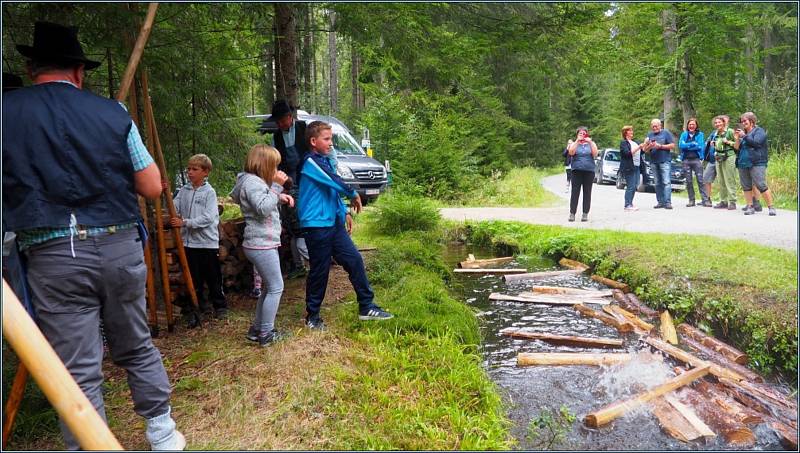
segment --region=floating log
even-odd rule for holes
[[[454,273],[473,274],[517,274],[525,275],[527,273],[527,269],[522,268],[500,269],[463,269],[457,268],[453,270]]]
[[[726,412],[694,389],[685,388],[680,391],[680,399],[694,408],[698,414],[713,430],[721,435],[725,440],[729,444],[736,447],[749,447],[755,444],[755,437],[752,431],[742,423]]]
[[[760,401],[768,406],[776,417],[783,421],[787,422],[791,425],[796,425],[797,419],[797,405],[796,401],[790,400],[785,396],[763,385],[747,382],[742,380],[736,381],[735,379],[723,378],[719,378],[720,383],[746,393],[747,395]]]
[[[790,451],[797,451],[798,447],[798,434],[796,429],[778,421],[771,421],[769,425],[776,433],[780,439],[783,446]]]
[[[611,299],[596,295],[597,294],[552,294],[532,292],[531,291],[518,293],[521,297],[544,297],[548,298],[570,300],[574,303],[595,303],[603,305],[611,304]]]
[[[529,290],[534,293],[553,294],[566,294],[579,296],[598,297],[612,297],[612,290],[590,290],[575,288],[552,286],[534,286]]]
[[[642,320],[638,317],[632,313],[618,306],[611,305],[608,307],[616,313],[620,315],[626,320],[633,324],[637,328],[646,333],[649,333],[654,327],[653,325],[646,322]]]
[[[729,369],[703,360],[675,346],[669,344],[663,341],[653,337],[644,337],[643,339],[646,343],[678,360],[695,367],[710,365],[710,373],[719,378],[727,378],[736,381],[744,380],[743,376]]]
[[[719,384],[716,385],[706,381],[697,382],[694,388],[698,391],[721,410],[726,412],[736,420],[750,426],[756,425],[764,421],[764,417],[752,409],[742,405],[729,396],[721,389]]]
[[[488,259],[476,259],[470,254],[469,256],[473,259],[468,259],[459,263],[459,268],[474,269],[508,263],[514,260],[514,257],[504,257]]]
[[[719,388],[734,399],[744,405],[770,417],[773,417],[792,427],[796,427],[796,421],[797,413],[789,408],[785,407],[746,389],[734,382],[723,378],[719,380],[720,384]]]
[[[591,267],[581,262],[569,259],[565,257],[563,257],[559,260],[559,264],[565,267],[583,272]]]
[[[703,438],[713,438],[717,435],[695,414],[693,410],[668,394],[651,401],[653,408],[653,413],[659,421],[662,428],[667,434],[683,442],[688,442]]]
[[[620,339],[595,338],[572,336],[566,336],[535,332],[528,332],[513,328],[501,330],[500,334],[508,337],[537,340],[545,341],[549,343],[571,345],[575,346],[596,347],[613,348],[622,347],[624,341]]]
[[[686,385],[704,376],[709,373],[710,366],[706,365],[694,369],[678,376],[648,391],[642,393],[630,399],[614,403],[604,408],[589,414],[584,418],[584,422],[587,426],[595,428],[605,425],[632,409],[642,404]]]
[[[522,273],[514,275],[508,275],[504,276],[505,282],[515,282],[525,280],[532,280],[552,278],[568,277],[581,274],[583,272],[576,270],[561,270],[557,271],[551,271],[528,273]]]
[[[764,378],[760,375],[752,370],[742,365],[732,362],[726,357],[696,341],[682,334],[681,339],[684,344],[699,353],[705,356],[707,360],[723,367],[725,367],[741,375],[747,380],[760,383],[764,382]]]
[[[731,360],[731,361],[741,365],[746,365],[748,361],[747,355],[743,352],[713,337],[706,334],[694,327],[685,323],[683,323],[678,326],[678,331],[687,336],[699,342]]]
[[[546,295],[536,294],[529,293],[529,294],[510,295],[498,293],[491,293],[488,300],[507,301],[522,302],[542,304],[553,305],[573,305],[579,303],[607,304],[611,302],[606,299],[583,299],[577,300],[573,298],[566,297],[554,297]]]
[[[589,365],[594,366],[611,365],[629,362],[632,358],[632,354],[626,353],[603,353],[599,354],[595,353],[519,353],[517,359],[517,366],[556,365]]]
[[[573,308],[585,316],[597,319],[608,325],[612,326],[622,333],[627,333],[634,330],[634,325],[629,322],[622,322],[616,318],[605,313],[594,310],[581,304],[574,304]]]
[[[627,284],[594,274],[591,277],[591,279],[597,282],[613,288],[619,289],[626,293],[630,292],[631,290]]]
[[[664,310],[660,316],[660,333],[662,338],[668,342],[673,345],[677,345],[678,343],[677,333],[674,325],[673,320],[668,310]]]
[[[640,302],[637,296],[631,292],[626,294],[625,293],[626,301],[624,302],[618,301],[619,305],[634,313],[649,319],[653,319],[658,317],[659,313],[651,308]]]

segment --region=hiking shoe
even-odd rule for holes
[[[289,334],[279,332],[277,329],[273,329],[273,330],[265,334],[259,334],[258,339],[259,346],[264,347],[268,346],[274,343],[285,339],[289,337]]]
[[[735,210],[736,208],[736,203],[734,202],[729,203],[727,210]]]
[[[701,205],[704,207],[713,207],[712,202],[709,200],[704,200]]]
[[[581,222],[587,222],[588,220],[588,213],[583,213],[581,218]]]
[[[745,206],[744,213],[744,215],[754,215],[755,213],[753,206],[749,205],[747,206]]]
[[[316,318],[306,319],[306,327],[307,327],[312,330],[317,330],[322,331],[326,330],[326,327],[323,321],[320,317],[314,317]]]
[[[756,213],[757,212],[762,212],[763,208],[762,204],[758,201],[760,200],[754,200],[753,203],[753,207]]]
[[[686,207],[695,207],[696,205],[695,201],[688,201],[690,202],[686,204]]]
[[[224,320],[227,318],[228,314],[228,309],[225,307],[219,307],[221,308],[216,308],[214,311],[214,318],[218,319],[219,320]]]
[[[570,213],[568,220],[570,222],[574,222],[575,220],[575,215],[574,213]]]
[[[258,341],[259,331],[254,325],[251,325],[246,335],[246,339],[250,341],[254,342]]]
[[[359,317],[360,320],[387,320],[393,318],[393,315],[377,306],[373,306],[366,311],[360,312]]]
[[[660,203],[656,205],[655,204],[654,209],[659,209],[664,208],[665,205],[664,205]]]
[[[776,210],[774,207],[768,207],[769,216],[775,216],[777,215]]]
[[[724,201],[722,201],[717,204],[718,205],[713,206],[714,209],[727,209],[728,207],[728,203]]]
[[[256,299],[260,298],[261,294],[261,288],[253,288],[249,295],[250,295],[251,298],[256,298]]]
[[[664,209],[671,210],[674,208],[672,207],[671,203],[668,203],[664,205]]]
[[[307,276],[308,273],[305,267],[300,266],[293,269],[288,272],[286,278],[288,280]]]

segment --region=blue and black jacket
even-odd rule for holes
[[[309,228],[330,227],[334,226],[337,220],[344,222],[347,210],[341,198],[343,196],[352,199],[357,196],[357,192],[344,182],[342,178],[336,174],[328,159],[324,156],[312,151],[306,155],[301,165],[299,191],[297,210],[301,228]]]

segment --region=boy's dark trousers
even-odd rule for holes
[[[210,312],[212,309],[204,296],[203,286],[206,285],[209,290],[209,299],[213,305],[213,309],[227,309],[227,303],[223,292],[221,270],[218,255],[218,249],[210,249],[194,248],[184,247],[185,250],[190,272],[197,297],[199,306],[201,312]],[[192,312],[191,303],[183,307],[182,313],[185,314]]]
[[[327,286],[332,257],[345,269],[356,293],[360,311],[364,312],[373,305],[374,294],[369,284],[363,260],[341,221],[338,218],[334,227],[310,228],[304,229],[304,235],[308,249],[310,261],[310,269],[306,282],[306,310],[309,319],[318,317]]]

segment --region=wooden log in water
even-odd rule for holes
[[[560,265],[565,267],[583,272],[591,267],[581,262],[569,259],[563,256],[559,261]]]
[[[478,275],[485,274],[519,274],[524,275],[527,273],[527,269],[522,268],[500,269],[461,269],[457,268],[453,270],[454,273],[469,274],[474,274]]]
[[[652,337],[644,337],[643,340],[651,346],[667,354],[680,361],[695,367],[710,365],[710,373],[719,378],[727,378],[736,381],[744,380],[743,376],[727,368],[703,360],[685,351],[662,340]]]
[[[523,353],[519,353],[517,359],[517,366],[557,365],[588,365],[592,366],[611,365],[629,362],[632,358],[632,354],[626,353]]]
[[[521,297],[548,299],[566,301],[571,301],[572,304],[579,303],[590,303],[602,305],[606,305],[611,303],[611,299],[594,295],[588,294],[583,295],[579,294],[551,294],[531,292],[527,292],[523,291],[517,295]]]
[[[500,330],[500,334],[508,337],[525,339],[540,340],[550,343],[557,344],[561,344],[575,346],[593,347],[610,348],[618,348],[623,346],[623,340],[619,339],[597,338],[557,335],[545,333],[524,331],[514,328]]]
[[[459,268],[470,269],[474,269],[481,268],[503,264],[508,263],[514,260],[514,257],[504,257],[488,259],[475,259],[470,255],[473,259],[468,259],[459,263]]]
[[[545,286],[539,285],[531,287],[530,291],[535,293],[550,294],[566,294],[580,296],[595,297],[599,298],[604,297],[612,297],[612,290],[590,290],[575,288],[552,286]]]
[[[634,313],[649,319],[653,319],[658,317],[659,313],[641,302],[635,294],[631,293],[628,293],[624,295],[626,299],[625,303],[619,302],[620,306]]]
[[[737,381],[733,379],[725,378],[720,378],[719,381],[724,386],[730,387],[743,394],[758,401],[762,404],[769,408],[770,412],[781,421],[790,425],[796,427],[797,423],[797,404],[795,400],[790,400],[785,396],[767,387],[763,384],[758,384],[749,382],[742,380]]]
[[[783,446],[790,451],[798,451],[798,433],[796,428],[793,428],[781,422],[773,420],[769,422],[769,427],[773,429],[778,436]]]
[[[548,297],[547,295],[538,295],[534,294],[526,295],[512,295],[497,293],[491,293],[488,300],[499,301],[506,301],[521,302],[550,305],[573,305],[579,303],[607,304],[610,302],[606,299],[587,299],[577,300],[569,298]]]
[[[585,425],[593,428],[597,428],[607,424],[626,413],[630,410],[639,406],[644,403],[684,386],[704,376],[709,373],[710,366],[706,365],[697,368],[675,377],[660,385],[648,391],[642,393],[630,399],[617,402],[607,406],[599,410],[589,414],[584,419]]]
[[[654,326],[642,320],[637,316],[630,312],[618,306],[610,305],[609,308],[615,313],[623,317],[627,321],[631,323],[638,329],[645,333],[648,333],[653,330]]]
[[[698,381],[694,387],[698,391],[719,408],[719,410],[724,411],[734,419],[748,426],[753,426],[763,422],[765,417],[754,410],[739,403],[729,396],[721,389],[719,384],[713,384],[707,381]]]
[[[521,273],[514,275],[508,275],[504,276],[504,282],[517,282],[525,280],[533,280],[553,278],[558,278],[569,277],[581,274],[582,272],[578,270],[561,270],[557,271],[549,271],[529,273]]]
[[[670,394],[668,394],[651,401],[653,413],[659,421],[663,431],[669,435],[683,442],[688,442],[703,438],[706,439],[716,437],[715,433],[696,415],[692,409],[679,401]]]
[[[708,335],[696,328],[685,323],[678,325],[678,330],[684,335],[691,338],[700,343],[726,357],[731,361],[741,365],[746,365],[748,361],[747,355],[743,352],[713,337]]]
[[[603,284],[612,288],[619,289],[626,293],[631,291],[630,287],[626,284],[618,281],[601,276],[594,274],[591,277],[591,279],[599,283]]]
[[[719,389],[738,402],[745,406],[765,415],[769,420],[775,420],[796,430],[797,413],[785,407],[768,400],[743,388],[736,383],[730,380],[723,378],[719,380]]]
[[[660,316],[660,324],[659,326],[662,339],[673,345],[678,345],[678,339],[673,320],[668,310],[664,310]]]
[[[764,378],[754,371],[742,365],[731,361],[726,357],[687,336],[681,334],[681,340],[684,345],[705,356],[708,361],[729,369],[744,377],[747,380],[759,383],[764,382]]]
[[[713,402],[706,398],[699,392],[693,389],[687,388],[683,388],[679,395],[679,399],[683,402],[691,406],[703,420],[707,424],[716,432],[724,438],[727,443],[734,447],[745,448],[753,446],[755,442],[755,437],[752,430],[723,410],[716,406]]]
[[[576,304],[572,307],[584,316],[595,318],[606,324],[616,328],[619,332],[624,333],[632,332],[634,329],[634,325],[629,322],[622,322],[612,316],[585,306],[581,304]]]

